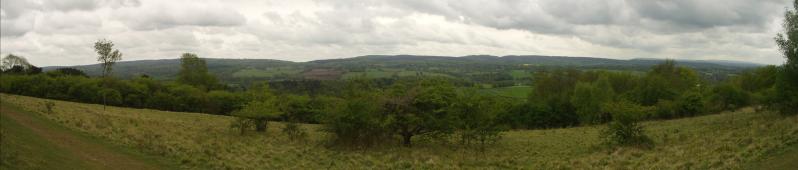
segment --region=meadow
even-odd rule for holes
[[[740,169],[791,147],[798,141],[798,116],[785,117],[769,111],[759,112],[750,108],[704,116],[671,120],[643,122],[646,132],[655,143],[652,149],[629,147],[610,149],[600,146],[599,133],[604,125],[542,130],[517,130],[505,132],[499,142],[483,150],[467,147],[454,142],[440,141],[426,141],[420,138],[412,148],[400,147],[397,140],[372,148],[352,148],[330,147],[326,142],[329,135],[319,131],[320,125],[307,124],[301,125],[309,134],[305,140],[290,140],[280,131],[284,124],[272,121],[266,133],[250,133],[241,135],[229,127],[234,117],[214,115],[125,108],[87,104],[2,94],[2,101],[39,115],[70,129],[86,133],[113,143],[133,148],[149,154],[164,156],[174,160],[181,169],[357,169],[366,167],[376,169],[582,169]],[[51,113],[45,107],[45,101],[51,101],[55,103]]]

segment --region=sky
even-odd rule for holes
[[[517,0],[244,0],[0,0],[0,55],[14,54],[25,57],[34,65],[41,66],[95,64],[97,55],[93,50],[93,43],[100,39],[110,39],[123,54],[123,61],[178,58],[182,53],[194,53],[204,58],[249,58],[303,61],[352,57],[366,55],[391,55],[400,54],[453,56],[476,55],[540,55],[597,57],[619,59],[644,58],[661,58],[703,60],[732,60],[771,64],[781,64],[785,61],[773,39],[780,31],[784,12],[792,5],[788,0]]]

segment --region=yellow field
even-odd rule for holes
[[[324,142],[327,134],[318,131],[319,125],[302,125],[310,133],[306,141],[290,141],[281,131],[282,123],[270,123],[268,133],[242,135],[229,128],[232,117],[201,114],[109,107],[104,111],[102,105],[55,101],[54,113],[45,113],[44,99],[2,94],[2,102],[9,103],[39,114],[69,128],[80,131],[153,154],[174,158],[182,168],[219,169],[283,169],[287,168],[318,169],[326,168],[337,169],[487,169],[602,169],[607,168],[656,169],[738,169],[798,142],[798,116],[785,117],[769,112],[756,112],[751,109],[700,117],[643,123],[647,133],[655,143],[654,149],[623,148],[611,150],[599,147],[598,133],[603,126],[597,126],[544,130],[527,130],[506,132],[498,144],[482,152],[472,148],[465,148],[455,143],[447,143],[418,140],[413,148],[398,147],[395,140],[377,148],[363,149],[347,149],[327,148]]]

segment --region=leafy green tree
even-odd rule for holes
[[[229,114],[233,111],[241,108],[244,103],[245,99],[239,94],[226,91],[218,90],[214,90],[207,93],[208,99],[208,103],[205,110],[207,113],[224,115]]]
[[[784,32],[777,35],[775,39],[781,52],[786,59],[786,62],[781,66],[775,86],[776,91],[772,105],[783,114],[788,115],[793,115],[798,114],[798,13],[794,10],[787,10],[784,16],[784,20],[782,25]],[[798,1],[793,1],[793,9],[798,8]]]
[[[571,98],[571,102],[576,109],[576,112],[579,116],[581,122],[585,124],[602,123],[609,121],[611,117],[609,114],[600,112],[601,104],[611,101],[614,97],[614,92],[609,80],[606,76],[601,76],[597,81],[593,83],[581,82],[577,83],[572,97]]]
[[[644,105],[650,106],[656,104],[660,100],[673,100],[678,93],[672,88],[668,86],[666,82],[668,80],[662,77],[658,76],[646,76],[642,81],[636,90],[636,95],[637,101]]]
[[[97,41],[94,45],[94,49],[98,56],[97,60],[101,63],[102,69],[102,77],[106,77],[110,75],[114,64],[122,59],[122,54],[118,49],[113,49],[114,43],[109,40],[102,39]]]
[[[450,133],[452,129],[448,118],[450,114],[448,110],[456,96],[453,85],[443,79],[429,78],[411,78],[399,80],[389,89],[384,110],[386,114],[392,118],[392,127],[397,134],[402,137],[402,144],[406,146],[411,146],[412,137],[418,135],[433,135]]]
[[[255,131],[262,132],[266,131],[268,121],[277,118],[284,113],[280,111],[277,99],[271,92],[267,83],[262,83],[248,91],[252,100],[248,103],[244,105],[242,109],[233,112],[231,115],[239,118],[231,125],[235,128],[239,129],[242,134],[247,130],[254,127]]]
[[[102,77],[107,81],[112,72],[113,65],[118,61],[122,59],[122,53],[118,50],[113,48],[114,44],[110,40],[102,39],[97,41],[94,45],[94,49],[98,56],[97,60],[101,63],[102,69]],[[103,106],[107,105],[106,97],[107,96],[103,95]],[[103,83],[104,87],[107,82]],[[110,94],[108,93],[100,93],[103,94]]]
[[[362,93],[358,95],[349,97],[344,100],[333,101],[333,103],[329,110],[322,115],[321,121],[324,127],[323,130],[332,134],[332,144],[363,147],[367,147],[375,145],[385,141],[393,135],[391,128],[391,120],[383,114],[383,110],[384,100],[380,94],[376,93]]]
[[[702,114],[706,111],[706,107],[704,103],[705,100],[703,96],[700,92],[694,90],[683,93],[676,101],[675,104],[675,113],[682,117],[687,117],[696,116]]]
[[[636,98],[638,102],[646,106],[650,106],[655,104],[660,100],[675,100],[682,93],[688,90],[699,86],[699,79],[694,70],[683,67],[677,67],[675,61],[671,60],[667,60],[660,64],[653,66],[651,71],[647,73],[646,77],[642,81],[636,90]]]
[[[638,122],[640,118],[640,115],[646,115],[650,109],[624,100],[606,103],[602,106],[602,110],[611,113],[614,120],[608,124],[606,129],[602,130],[601,135],[604,144],[610,146],[640,146],[649,147],[653,143],[649,137],[645,134],[645,130]]]
[[[737,109],[741,107],[747,106],[750,102],[750,95],[745,91],[736,86],[732,85],[728,83],[724,83],[713,88],[712,90],[712,94],[710,97],[710,102],[714,111],[731,110]]]
[[[495,143],[500,138],[501,132],[508,128],[499,121],[499,115],[507,109],[507,104],[485,95],[480,94],[475,88],[469,88],[460,92],[452,106],[451,111],[455,120],[452,121],[456,126],[458,132],[462,143],[466,145],[476,144],[483,150],[487,144]]]
[[[207,65],[204,59],[199,58],[196,54],[188,53],[184,53],[181,57],[181,69],[178,74],[178,82],[189,85],[197,87],[204,90],[212,89],[217,86],[217,81],[216,77],[208,73]]]

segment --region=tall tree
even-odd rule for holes
[[[798,114],[798,13],[794,10],[787,10],[784,16],[784,20],[782,26],[785,32],[777,34],[775,39],[782,53],[786,59],[786,61],[779,71],[779,75],[776,84],[776,90],[778,91],[773,102],[774,106],[779,109],[782,114]],[[798,1],[793,1],[793,7],[798,9]]]
[[[108,82],[108,78],[111,74],[113,65],[118,61],[122,59],[122,54],[117,49],[113,49],[114,44],[109,40],[101,39],[94,43],[94,47],[95,51],[98,55],[98,61],[101,62],[102,70],[102,76],[104,80],[103,86],[107,86]],[[107,103],[106,98],[106,93],[103,93],[103,106],[104,110]]]
[[[122,53],[117,49],[113,49],[114,44],[110,40],[102,39],[95,42],[94,46],[95,52],[99,55],[97,60],[101,63],[102,67],[102,76],[107,77],[111,74],[113,65],[118,61],[122,60]]]
[[[181,57],[181,69],[178,75],[178,82],[186,84],[200,88],[206,90],[211,89],[217,84],[217,80],[213,75],[209,74],[205,60],[199,58],[196,54],[188,53],[184,53]]]

